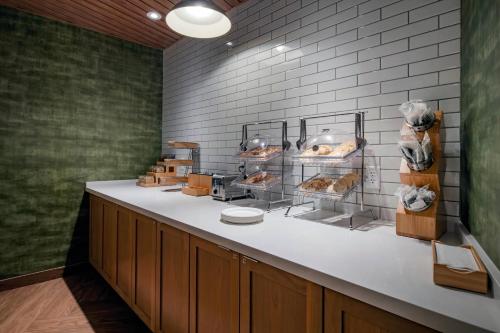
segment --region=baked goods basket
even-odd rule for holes
[[[235,179],[232,183],[234,186],[245,189],[261,191],[266,191],[277,185],[281,184],[282,178],[280,174],[276,172],[265,171],[259,170],[249,175],[241,176]]]
[[[296,194],[306,197],[310,197],[318,199],[336,200],[342,200],[348,197],[356,188],[361,182],[361,175],[355,172],[346,173],[335,175],[318,173],[296,186]]]

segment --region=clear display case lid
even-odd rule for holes
[[[295,157],[295,159],[299,159],[302,163],[333,163],[345,160],[347,157],[356,156],[355,152],[359,151],[367,142],[361,138],[357,138],[354,133],[350,133],[340,130],[335,130],[323,129],[321,133],[317,135],[309,137],[301,147],[299,152]]]
[[[270,137],[267,135],[255,134],[255,135],[246,140],[245,144],[244,142],[245,151],[255,150],[256,148],[265,149],[272,144],[269,142],[271,141]]]
[[[343,143],[347,141],[351,140],[355,143],[355,137],[354,133],[348,133],[344,131],[338,130],[323,129],[320,134],[309,137],[301,148],[302,151],[309,149],[316,152],[319,151],[322,146],[328,146],[333,147]]]
[[[272,159],[281,155],[283,151],[282,145],[273,143],[271,137],[267,135],[256,134],[244,142],[242,146],[245,150],[241,150],[237,153],[236,157],[242,160],[252,161],[257,162],[264,162]]]

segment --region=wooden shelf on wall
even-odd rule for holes
[[[199,145],[198,143],[190,142],[172,141],[168,141],[167,143],[169,148],[184,149],[196,149],[200,146]]]

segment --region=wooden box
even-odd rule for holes
[[[407,211],[401,203],[399,203],[396,212],[396,231],[397,235],[426,240],[434,240],[439,239],[442,234],[446,232],[447,226],[445,221],[438,219],[437,212],[439,202],[439,198],[437,197],[430,207],[424,211],[420,212],[413,212]]]
[[[433,267],[433,279],[435,284],[463,289],[481,293],[487,293],[488,289],[488,274],[485,267],[477,253],[473,247],[469,245],[463,245],[464,248],[470,249],[475,260],[480,270],[471,272],[458,270],[450,268],[445,265],[439,264],[437,262],[436,246],[435,245],[436,241],[432,241]]]
[[[212,176],[199,174],[190,173],[188,176],[188,185],[182,188],[182,192],[185,194],[195,196],[204,196],[209,194],[212,182]]]

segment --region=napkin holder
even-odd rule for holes
[[[461,247],[471,250],[472,255],[476,262],[479,270],[475,271],[467,271],[454,269],[442,264],[439,264],[437,258],[436,245],[437,241],[432,241],[433,267],[433,277],[434,283],[439,285],[453,287],[486,294],[488,290],[488,274],[484,265],[474,248],[469,245],[462,245]]]

